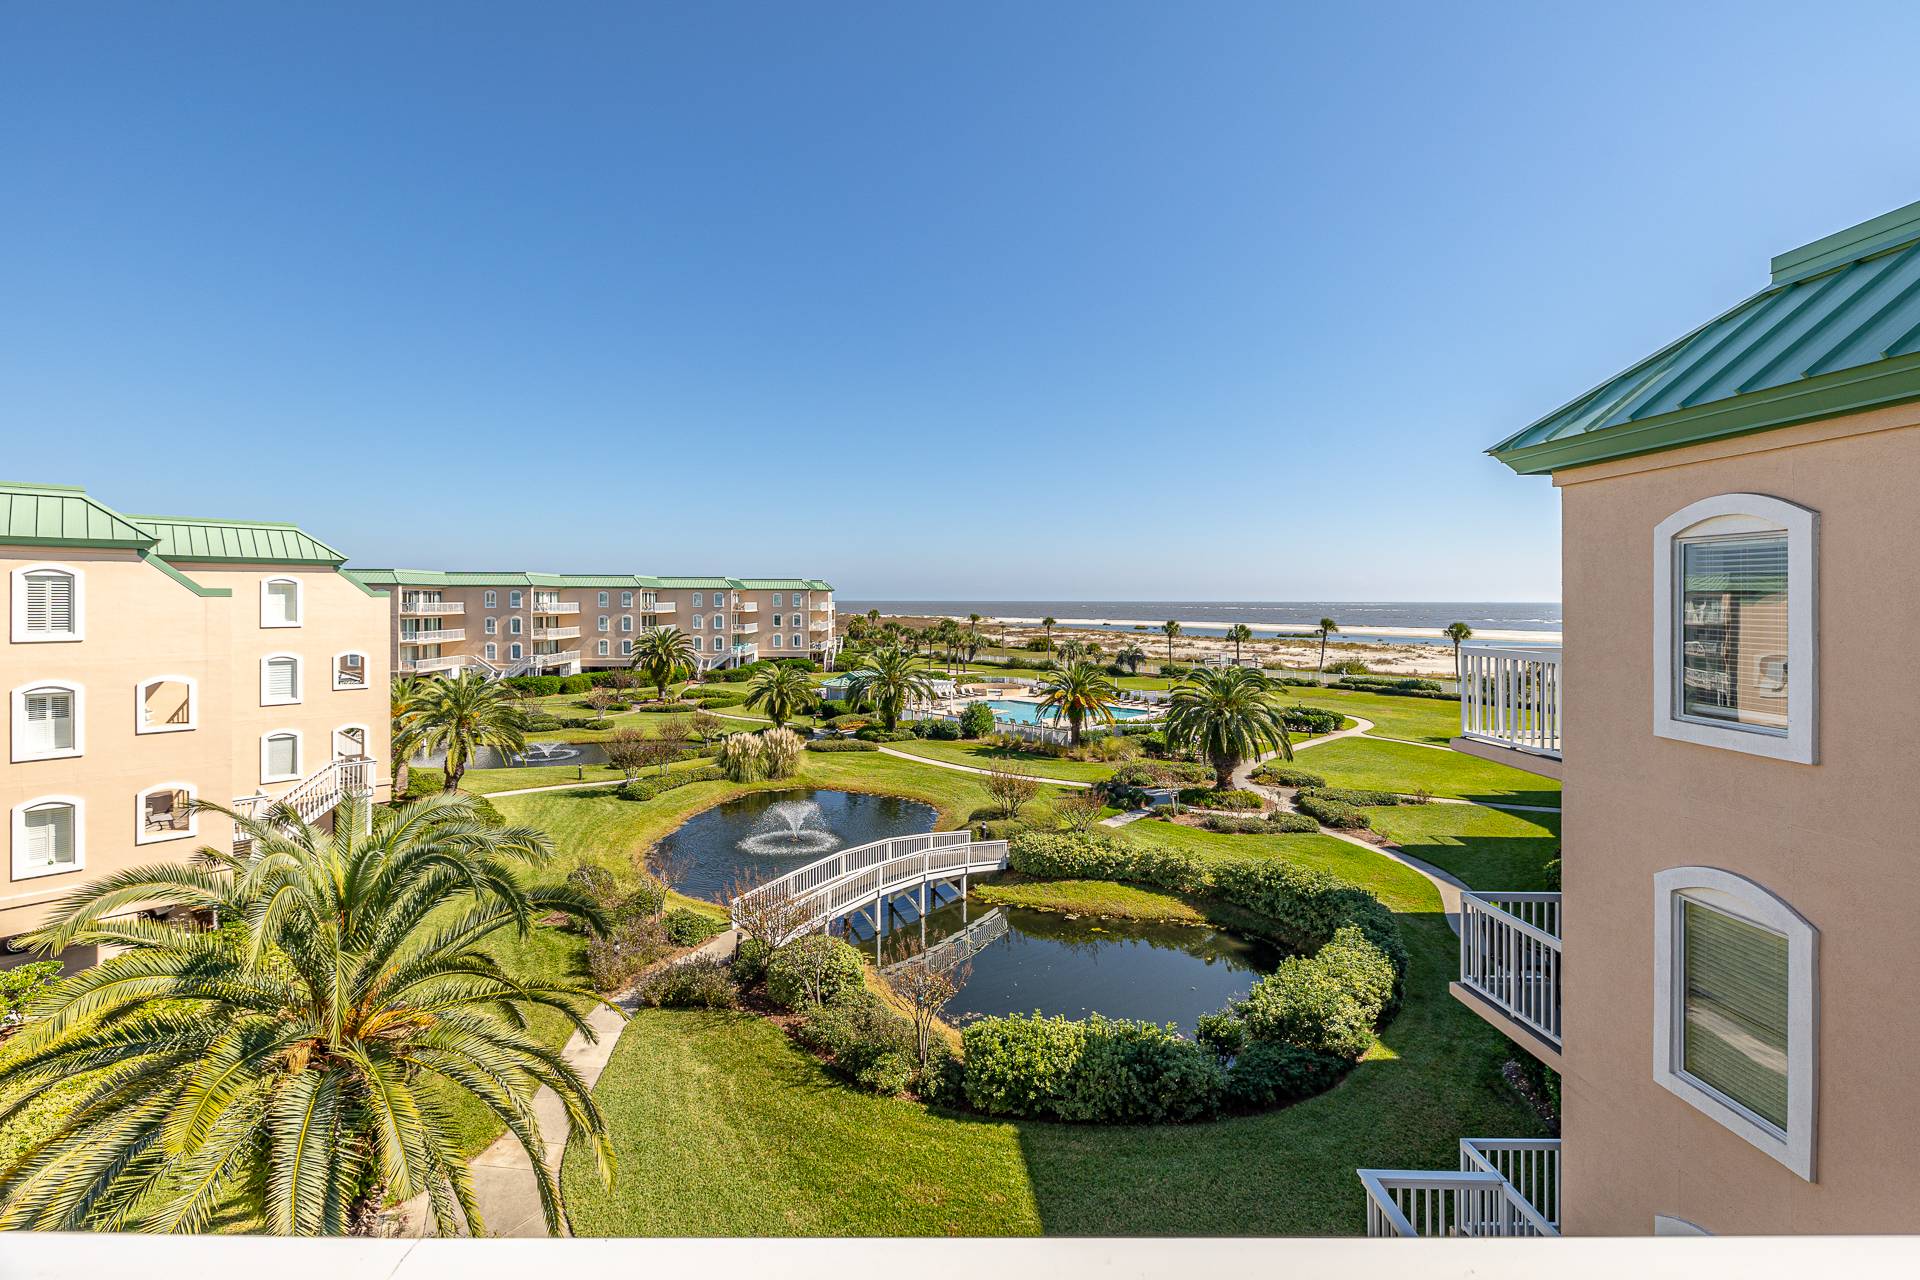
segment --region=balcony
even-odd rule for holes
[[[735,635],[753,635],[758,633],[759,629],[757,623],[748,622],[746,623],[736,623],[733,629]]]
[[[531,628],[532,639],[536,641],[553,641],[578,638],[582,632],[579,626],[546,626],[536,625]]]
[[[555,616],[577,615],[580,610],[579,602],[535,599],[530,610],[534,615]]]
[[[1368,1236],[1389,1238],[1478,1237],[1558,1237],[1560,1233],[1560,1141],[1556,1139],[1463,1139],[1460,1143],[1458,1171],[1357,1170],[1367,1198]]]
[[[759,610],[759,604],[749,601],[736,601],[732,607],[734,612],[739,613],[757,613]]]
[[[1561,720],[1562,716],[1561,650],[1557,648],[1512,648],[1492,646],[1464,646],[1461,651],[1461,732],[1450,744],[1461,752],[1556,779],[1562,778]]]
[[[463,641],[465,637],[465,628],[443,628],[436,630],[402,631],[398,642],[404,646],[420,646]]]
[[[457,671],[463,666],[466,660],[459,655],[443,655],[443,656],[408,659],[403,657],[395,663],[396,671],[401,674],[418,674],[439,671]]]
[[[580,658],[580,652],[577,648],[549,653],[534,653],[530,660],[534,666],[542,668],[561,666],[577,663]]]
[[[1455,997],[1555,1071],[1562,1069],[1562,986],[1561,894],[1540,892],[1490,893],[1461,893],[1460,978],[1450,985]]]
[[[437,600],[432,601],[403,599],[400,606],[400,615],[404,617],[430,617],[463,615],[465,611],[465,602]]]
[[[808,625],[808,630],[815,632],[830,632],[833,628],[833,624],[827,620],[818,619],[811,621]]]

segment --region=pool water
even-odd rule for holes
[[[1010,700],[988,700],[987,705],[994,711],[995,718],[1021,724],[1052,724],[1058,720],[1064,724],[1064,718],[1054,711],[1044,710],[1036,703]],[[1114,706],[1110,705],[1110,709],[1116,721],[1130,720],[1151,714],[1145,709]]]

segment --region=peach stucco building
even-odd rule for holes
[[[355,580],[390,594],[390,661],[396,674],[416,674],[476,670],[490,675],[557,674],[631,666],[637,636],[654,627],[676,626],[695,641],[702,670],[738,666],[761,658],[804,657],[829,665],[837,644],[832,585],[814,578],[748,578],[385,569],[350,569]]]
[[[1452,1228],[1492,1234],[1897,1233],[1920,1231],[1920,1125],[1903,1072],[1920,1054],[1920,1008],[1904,989],[1920,960],[1920,863],[1913,844],[1920,817],[1904,661],[1920,631],[1920,606],[1889,567],[1920,540],[1920,204],[1776,257],[1766,286],[1722,315],[1491,450],[1520,474],[1550,475],[1563,496],[1564,652],[1468,651],[1461,748],[1564,779],[1562,892],[1465,894],[1459,998],[1563,1075],[1560,1142],[1463,1143],[1459,1172],[1370,1171],[1370,1222],[1381,1235]]]
[[[8,753],[0,793],[9,823],[8,879],[0,901],[0,945],[43,921],[49,904],[80,884],[123,868],[233,841],[231,820],[192,808],[197,800],[246,811],[285,798],[308,820],[322,821],[347,791],[376,792],[387,784],[388,599],[341,573],[342,555],[292,525],[120,514],[76,487],[0,483],[0,569],[8,583],[8,635],[0,654],[0,684],[8,693]]]

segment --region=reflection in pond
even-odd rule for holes
[[[693,897],[719,901],[739,883],[760,883],[840,849],[890,837],[931,832],[938,814],[932,806],[901,798],[840,791],[804,790],[752,793],[699,813],[657,844],[649,859],[652,866],[674,889]]]

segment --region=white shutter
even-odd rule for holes
[[[41,572],[28,575],[26,586],[28,631],[38,633],[71,633],[74,629],[74,582],[71,575],[55,572]]]
[[[290,701],[297,696],[297,662],[290,658],[268,659],[266,689],[268,699]]]
[[[39,754],[71,750],[74,742],[73,707],[72,695],[66,692],[48,691],[28,693],[24,698],[27,721],[26,744],[30,753]]]
[[[73,820],[73,807],[66,805],[50,805],[27,812],[25,819],[28,863],[35,867],[73,864],[75,860]]]
[[[291,735],[277,735],[268,739],[267,750],[267,773],[273,777],[287,777],[298,773],[297,740]]]

